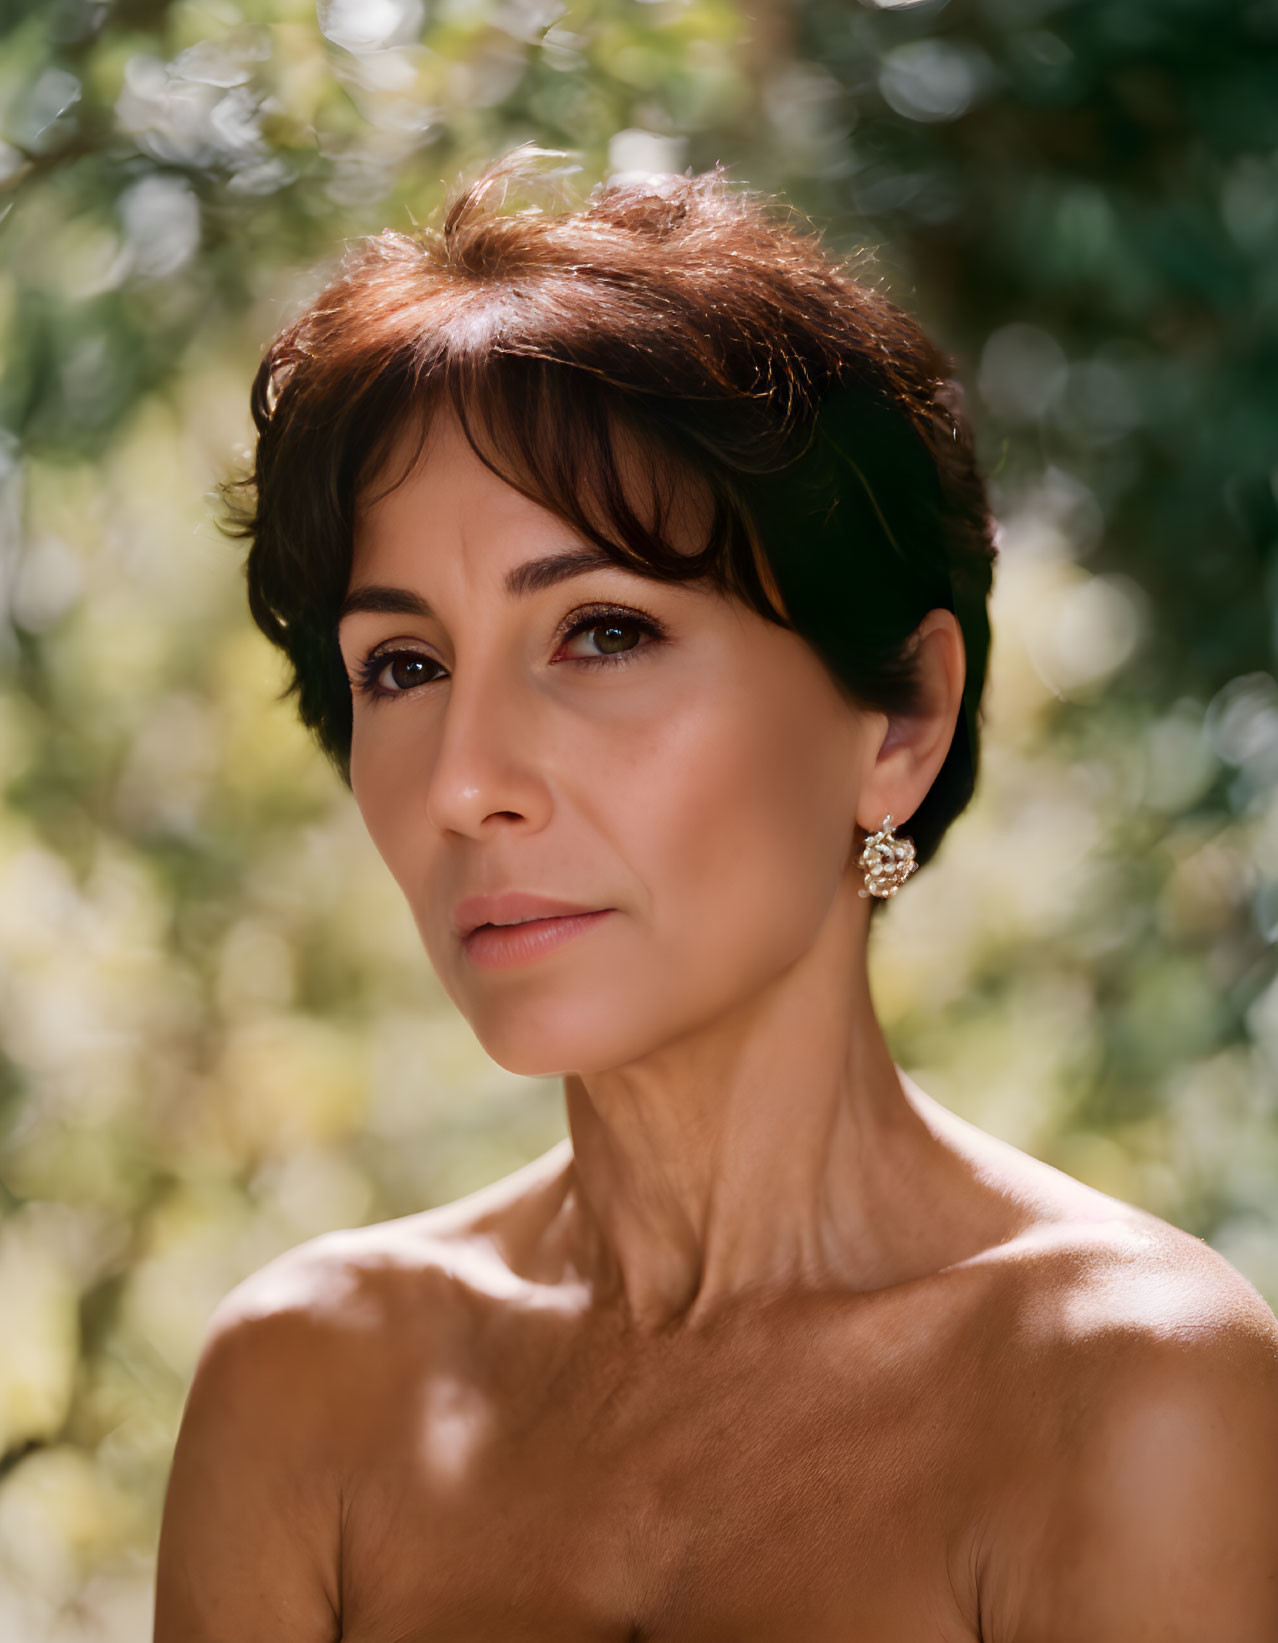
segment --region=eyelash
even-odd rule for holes
[[[658,643],[666,637],[664,628],[654,619],[624,607],[604,606],[576,614],[556,638],[556,650],[581,633],[610,625],[633,626]],[[420,651],[400,647],[371,653],[357,668],[357,687],[364,696],[374,700],[405,696],[426,685],[438,682],[434,679],[422,680],[421,685],[398,689],[386,689],[377,682],[387,665],[403,655],[427,661],[434,661]],[[637,645],[627,650],[610,655],[568,658],[571,662],[588,667],[625,665],[640,651],[650,647],[646,645]]]

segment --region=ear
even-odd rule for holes
[[[965,648],[957,617],[948,610],[938,608],[928,612],[909,640],[918,686],[918,706],[913,712],[878,716],[883,733],[867,747],[856,820],[867,833],[877,830],[888,813],[895,827],[903,826],[919,807],[944,763],[955,733],[966,674]]]

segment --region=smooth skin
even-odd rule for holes
[[[563,1076],[570,1137],[515,1174],[452,1205],[304,1243],[239,1285],[215,1313],[187,1404],[166,1504],[157,1587],[156,1643],[973,1643],[1274,1643],[1278,1638],[1278,1321],[1251,1286],[1207,1245],[996,1140],[944,1110],[893,1064],[874,1011],[865,967],[869,909],[855,857],[888,812],[904,831],[944,761],[960,707],[965,657],[955,617],[934,609],[917,629],[924,709],[896,720],[852,707],[805,642],[704,584],[665,585],[606,565],[514,595],[505,578],[526,562],[583,551],[569,527],[492,475],[442,413],[407,480],[361,512],[349,586],[363,596],[340,630],[355,701],[352,788],[372,837],[406,896],[441,982],[494,1060],[519,1074]],[[562,947],[505,971],[476,966],[451,925],[460,898],[512,888],[615,911]]]

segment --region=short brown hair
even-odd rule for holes
[[[404,425],[448,403],[489,468],[560,516],[621,566],[662,580],[706,579],[808,639],[853,702],[871,711],[908,712],[918,699],[908,639],[930,608],[954,610],[964,635],[967,671],[962,712],[943,768],[908,824],[922,865],[973,794],[979,759],[979,710],[989,650],[988,599],[995,555],[989,509],[952,364],[911,317],[831,254],[798,216],[712,172],[601,185],[579,209],[504,208],[507,187],[529,180],[536,153],[515,150],[455,196],[437,229],[376,235],[350,251],[326,291],[269,346],[252,389],[257,458],[233,527],[252,541],[246,568],[253,619],[290,660],[300,714],[348,783],[352,700],[335,635],[349,579],[356,508]],[[710,503],[706,541],[697,553],[676,550],[663,527],[683,485],[695,484]],[[622,443],[642,458],[654,508],[637,510],[622,473]]]

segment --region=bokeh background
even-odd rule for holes
[[[0,606],[0,1636],[13,1643],[146,1638],[158,1513],[182,1401],[210,1308],[241,1276],[307,1236],[452,1199],[526,1161],[565,1133],[558,1081],[515,1078],[489,1062],[438,986],[348,794],[279,701],[282,672],[245,613],[240,546],[218,533],[216,487],[248,454],[247,390],[262,347],[359,234],[426,221],[455,179],[526,139],[572,153],[564,187],[583,193],[608,174],[712,167],[789,200],[936,333],[965,380],[1001,525],[982,787],[935,861],[875,923],[872,983],[896,1058],[931,1093],[1000,1136],[1207,1239],[1278,1303],[1278,3],[1191,0],[320,0],[8,0],[0,5]]]

